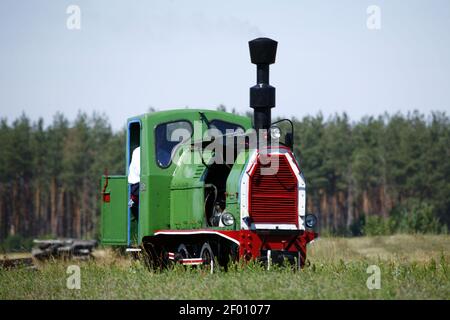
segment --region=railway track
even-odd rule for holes
[[[1,256],[0,257],[0,268],[3,269],[8,269],[22,267],[31,267],[35,264],[33,264],[33,259],[31,255],[31,254],[23,256],[23,255],[19,256],[16,254],[9,254]]]
[[[0,269],[16,268],[21,267],[30,267],[34,266],[36,261],[44,261],[51,258],[62,259],[66,258],[83,259],[89,259],[92,255],[93,250],[97,245],[97,241],[93,240],[63,239],[54,239],[52,240],[34,240],[35,245],[32,249],[31,253],[11,253],[0,255]]]

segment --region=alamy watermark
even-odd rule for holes
[[[368,16],[366,22],[367,29],[372,30],[380,30],[381,28],[381,9],[379,6],[375,5],[371,5],[367,7],[366,12]]]
[[[79,6],[77,5],[69,5],[66,10],[66,13],[68,16],[66,20],[66,26],[68,30],[81,30],[81,10]]]
[[[171,127],[166,133],[166,138],[170,143],[179,142],[171,151],[171,161],[179,165],[184,164],[206,164],[204,165],[221,164],[229,165],[238,164],[245,164],[246,158],[241,151],[245,150],[257,150],[258,152],[256,161],[261,165],[261,175],[274,175],[278,172],[279,166],[279,157],[277,154],[284,148],[280,145],[279,136],[268,137],[271,135],[271,130],[262,129],[257,131],[253,129],[244,130],[240,128],[222,130],[212,127],[203,132],[203,121],[194,121],[192,130],[183,126],[177,127]]]
[[[77,265],[71,265],[67,267],[66,273],[69,274],[66,281],[66,287],[71,290],[80,290],[81,288],[81,271],[79,266]]]
[[[369,290],[373,290],[375,289],[379,290],[381,287],[381,271],[378,265],[371,265],[367,268],[366,273],[371,274],[368,278],[366,282],[366,285]]]

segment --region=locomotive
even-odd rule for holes
[[[285,119],[272,123],[271,110],[275,105],[275,88],[269,84],[269,66],[275,62],[278,42],[268,38],[257,38],[249,42],[251,61],[257,68],[257,84],[250,88],[250,106],[253,110],[253,121],[249,117],[213,110],[184,109],[155,112],[134,117],[127,120],[126,162],[126,175],[103,175],[101,179],[101,240],[104,245],[121,246],[132,252],[144,250],[153,264],[167,263],[173,261],[188,265],[199,265],[212,270],[216,264],[226,266],[230,260],[257,260],[267,264],[288,261],[300,267],[305,264],[307,244],[319,236],[314,230],[317,220],[315,215],[306,213],[306,185],[302,170],[293,152],[293,126],[291,120]],[[140,150],[140,175],[137,203],[130,204],[131,188],[127,180],[133,150]]]

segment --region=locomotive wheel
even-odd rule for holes
[[[204,270],[209,270],[211,274],[214,272],[215,263],[214,256],[213,252],[209,243],[205,242],[202,247],[201,251],[200,252],[200,258],[204,259],[203,266]]]
[[[145,266],[146,265],[149,269],[154,270],[161,269],[163,265],[162,266],[162,261],[159,256],[158,249],[151,243],[145,243],[143,244],[144,248],[144,254],[143,254]]]
[[[177,251],[180,256],[181,254],[182,259],[190,258],[190,255],[185,245],[183,243],[179,245]]]

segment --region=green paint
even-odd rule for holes
[[[108,176],[108,185],[105,190],[105,194],[109,194],[110,198],[110,202],[102,202],[101,212],[102,210],[102,243],[110,245],[127,245],[127,190],[128,186],[126,176]],[[106,181],[105,177],[103,176],[101,181],[102,191]]]
[[[207,128],[206,123],[201,121],[200,111],[204,114],[208,121],[220,120],[240,125],[246,130],[251,128],[251,122],[249,118],[224,112],[205,110],[183,109],[146,114],[128,119],[128,123],[137,120],[141,122],[140,138],[141,156],[141,180],[139,225],[136,231],[132,231],[132,238],[137,237],[139,245],[143,237],[153,235],[155,231],[163,229],[198,229],[206,226],[204,207],[204,185],[203,178],[206,168],[199,159],[194,163],[188,163],[182,162],[190,157],[199,157],[198,152],[190,146],[192,142],[201,140]],[[109,185],[110,195],[117,194],[121,199],[111,199],[111,203],[102,205],[102,243],[107,244],[123,245],[123,234],[127,235],[127,206],[128,198],[126,177],[113,178],[109,181],[118,181]],[[170,164],[167,168],[161,168],[156,161],[155,138],[155,129],[160,124],[181,120],[189,121],[193,126],[193,135],[186,145],[178,148],[175,152],[179,156],[179,160]],[[237,165],[232,170],[227,182],[227,188],[236,191],[242,165]],[[230,198],[230,210],[235,217],[236,221],[239,222],[238,201]],[[136,137],[131,137],[133,149]],[[223,229],[238,229],[239,225]],[[110,212],[114,212],[112,216],[108,216]],[[110,234],[117,238],[115,241]],[[198,124],[194,125],[197,120]]]
[[[227,180],[227,192],[226,207],[227,211],[233,215],[236,221],[235,230],[240,230],[240,186],[239,182],[242,174],[247,174],[243,172],[247,163],[249,155],[249,151],[242,151],[238,156],[235,163],[232,168]]]

